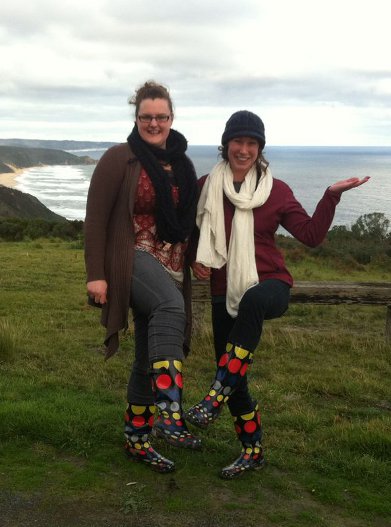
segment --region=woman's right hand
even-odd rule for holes
[[[89,296],[93,299],[95,303],[105,304],[107,301],[107,282],[104,280],[97,280],[93,281],[87,282],[87,292]]]
[[[199,280],[206,280],[210,278],[211,270],[211,269],[198,262],[194,262],[190,265],[193,271],[194,276]]]

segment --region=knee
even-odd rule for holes
[[[288,286],[284,289],[275,288],[273,289],[260,286],[255,286],[247,291],[243,297],[240,304],[240,309],[245,312],[257,312],[263,315],[264,319],[275,318],[282,316],[288,308],[289,302],[289,290]]]
[[[160,303],[157,307],[156,311],[180,318],[185,316],[185,309],[184,300],[181,294],[180,297],[173,297],[166,299]]]
[[[149,330],[153,331],[159,328],[159,332],[163,328],[164,333],[176,332],[179,331],[183,334],[186,326],[186,315],[183,301],[181,301],[167,299],[166,301],[160,303],[153,311],[150,319]]]
[[[252,310],[250,311],[256,310],[265,311],[267,307],[268,301],[267,297],[259,290],[257,286],[251,288],[246,292],[241,300],[239,308],[242,310]]]

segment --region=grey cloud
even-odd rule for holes
[[[340,72],[322,76],[317,75],[311,76],[303,76],[299,78],[291,77],[266,77],[246,78],[242,76],[231,78],[227,76],[209,84],[204,90],[204,103],[209,102],[213,104],[220,100],[235,105],[248,101],[255,105],[259,105],[322,104],[332,104],[365,106],[370,105],[391,106],[391,93],[381,93],[379,89],[375,89],[376,82],[372,72]],[[390,79],[390,75],[382,72],[378,77]],[[186,104],[191,104],[190,99]]]
[[[20,0],[0,4],[0,41],[2,57],[0,93],[2,97],[0,119],[37,119],[62,121],[128,119],[130,110],[126,101],[135,88],[147,79],[152,78],[169,86],[177,108],[193,109],[202,106],[219,112],[219,108],[302,106],[349,106],[391,108],[391,96],[386,87],[391,81],[391,71],[339,69],[329,60],[327,70],[316,59],[316,46],[307,51],[314,54],[313,69],[310,61],[304,61],[296,75],[291,73],[297,50],[293,45],[279,54],[278,42],[261,43],[264,1],[250,0],[238,4],[237,0],[226,0],[216,3],[205,0],[190,1],[172,0],[103,0],[99,2],[69,0],[60,4],[47,0],[37,0],[28,3]],[[259,20],[259,53],[256,47],[258,40],[246,39],[248,24]],[[276,45],[278,61],[287,58],[287,68],[277,62],[275,70],[271,60],[266,67],[262,58],[264,50],[272,57]],[[282,38],[277,25],[275,31],[277,40]]]

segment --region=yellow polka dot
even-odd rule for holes
[[[168,412],[167,411],[163,411],[162,414],[162,415],[164,418],[168,418],[169,416]]]
[[[214,390],[210,390],[209,394],[210,396],[214,396],[216,393],[216,391]]]
[[[244,420],[250,420],[254,418],[255,414],[254,410],[253,412],[239,416]]]
[[[158,369],[163,368],[168,369],[169,367],[169,361],[165,360],[167,361],[160,361],[153,363],[153,368]]]
[[[221,402],[223,400],[223,396],[222,395],[218,395],[217,397],[217,401]]]
[[[143,446],[139,443],[135,443],[134,446],[134,448],[140,450],[142,447]]]
[[[176,369],[180,372],[182,371],[182,362],[177,360],[174,360],[174,365]]]
[[[139,415],[143,414],[146,410],[146,406],[143,406],[131,405],[131,411],[132,411],[134,415]]]
[[[150,447],[150,443],[149,442],[145,442],[143,445],[145,449],[148,449]]]
[[[179,413],[173,413],[173,417],[175,420],[179,420],[181,417]]]
[[[152,405],[148,407],[150,412],[153,414],[156,412],[156,406],[154,405]]]
[[[249,351],[238,346],[235,346],[235,354],[238,358],[243,359],[249,355]]]
[[[254,447],[254,453],[259,453],[260,452],[260,448],[258,447]]]
[[[251,454],[252,452],[252,448],[246,448],[245,451],[246,454]]]

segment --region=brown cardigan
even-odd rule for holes
[[[93,173],[88,194],[85,224],[85,260],[87,275],[87,281],[106,280],[108,284],[108,299],[102,310],[101,322],[106,328],[105,344],[107,348],[105,358],[111,357],[119,348],[118,331],[128,328],[128,321],[134,248],[133,209],[138,181],[141,170],[141,165],[126,142],[108,149],[100,159]],[[185,355],[189,353],[191,329],[191,281],[189,265],[185,263],[183,291],[187,317],[184,348]]]

